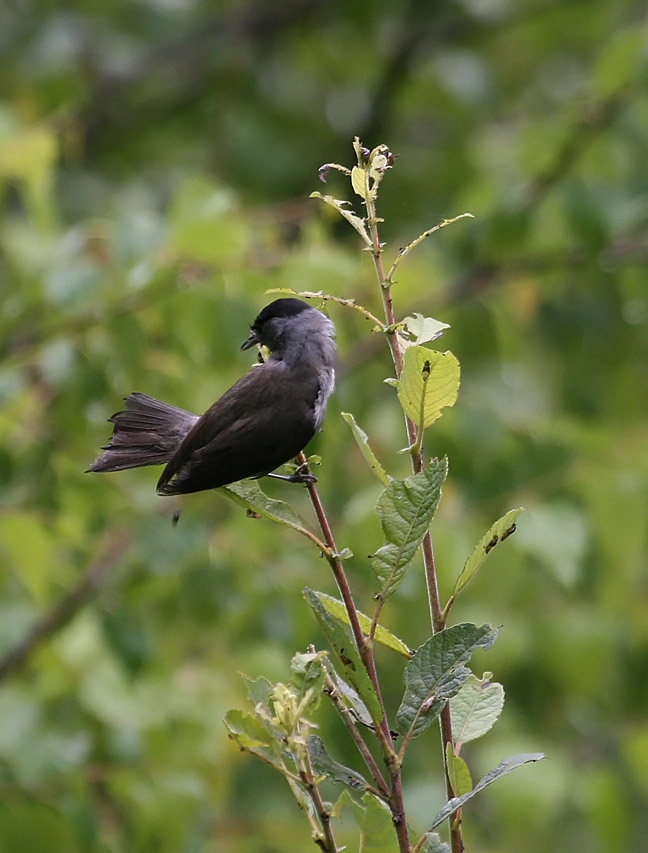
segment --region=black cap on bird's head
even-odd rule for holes
[[[274,301],[261,310],[251,327],[249,338],[241,345],[241,350],[246,350],[257,344],[263,344],[273,350],[276,343],[277,334],[283,325],[282,321],[287,320],[303,313],[317,310],[298,299],[292,298],[282,298]],[[280,321],[279,323],[272,321]]]

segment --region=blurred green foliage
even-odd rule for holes
[[[476,540],[501,513],[523,503],[517,534],[496,552],[457,605],[453,618],[502,624],[498,641],[483,663],[507,689],[504,715],[485,741],[463,751],[476,779],[511,753],[540,749],[553,758],[489,789],[467,808],[465,838],[468,851],[617,851],[640,848],[648,833],[648,627],[647,226],[648,41],[643,4],[630,0],[387,2],[153,0],[55,4],[7,2],[0,8],[0,290],[0,560],[0,645],[11,658],[0,660],[0,851],[280,851],[310,849],[305,822],[270,770],[238,754],[225,736],[223,710],[245,703],[239,672],[285,679],[291,653],[321,638],[300,593],[306,585],[335,592],[326,566],[304,542],[208,493],[186,499],[178,528],[171,527],[172,504],[154,496],[155,471],[101,477],[82,473],[110,432],[105,420],[130,390],[141,390],[197,412],[203,410],[251,364],[237,349],[270,287],[319,290],[356,298],[378,311],[369,262],[351,231],[306,198],[324,161],[352,162],[350,139],[357,133],[368,146],[385,142],[400,156],[381,189],[382,236],[394,250],[447,215],[474,213],[433,237],[402,265],[395,294],[399,316],[419,310],[452,324],[442,343],[461,361],[463,382],[458,402],[429,432],[427,453],[450,456],[450,473],[433,533],[445,597]],[[352,411],[387,470],[405,475],[408,461],[394,452],[405,443],[387,354],[356,313],[333,308],[341,356],[338,388],[322,435],[310,448],[324,459],[318,478],[339,542],[359,556],[347,566],[361,608],[375,588],[365,556],[380,544],[380,528],[371,510],[379,490],[339,412]],[[404,773],[411,817],[424,827],[442,803],[437,737],[428,731]],[[385,625],[415,647],[429,635],[422,577],[414,570],[385,610]],[[391,709],[401,700],[400,663],[387,651],[378,653]],[[29,631],[49,613],[51,635],[30,646]],[[337,759],[349,764],[353,752],[341,732]],[[288,495],[310,519],[303,489]],[[269,492],[286,498],[286,485],[272,483]],[[334,737],[332,713],[320,725]]]

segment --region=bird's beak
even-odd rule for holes
[[[241,351],[246,350],[252,347],[256,344],[260,343],[259,337],[257,332],[253,329],[252,329],[248,338],[240,347]]]

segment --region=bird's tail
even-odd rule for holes
[[[163,464],[167,463],[180,443],[199,418],[199,416],[185,410],[164,403],[142,393],[134,392],[125,398],[126,409],[116,413],[108,420],[115,425],[110,443],[102,448],[103,452],[93,463],[87,471],[93,472],[109,472],[144,466]]]

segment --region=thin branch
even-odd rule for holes
[[[301,780],[306,788],[317,813],[319,818],[324,838],[324,843],[317,841],[327,853],[338,853],[338,848],[334,838],[333,829],[331,825],[331,816],[323,801],[318,787],[314,781],[314,776],[309,754],[307,749],[305,749],[303,758],[305,766],[305,770],[300,773]]]

